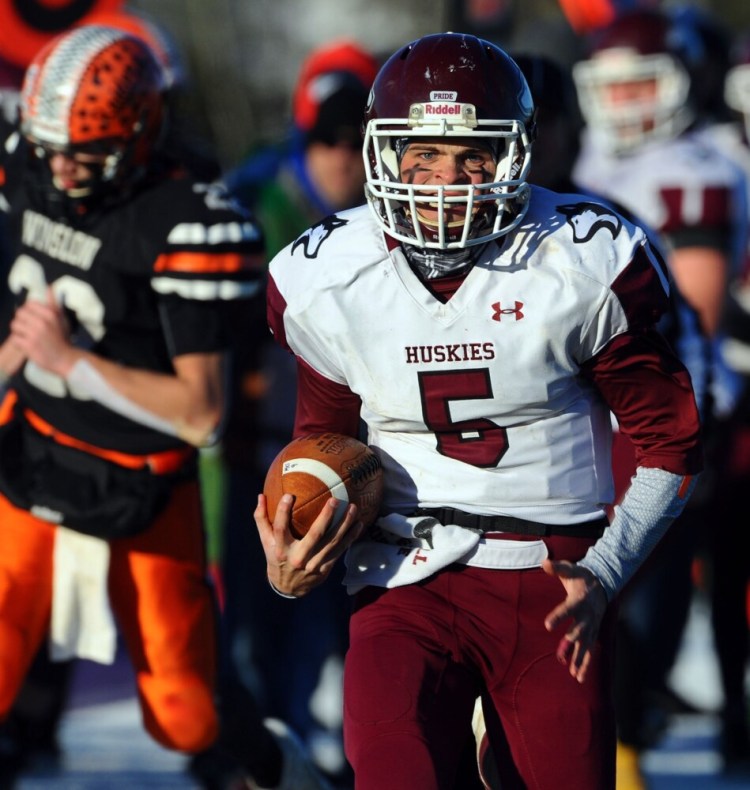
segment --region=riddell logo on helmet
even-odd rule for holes
[[[445,103],[441,104],[433,103],[426,103],[424,106],[424,110],[425,116],[440,115],[462,115],[462,105],[458,103]]]

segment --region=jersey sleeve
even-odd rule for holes
[[[732,239],[736,213],[734,206],[737,199],[737,191],[731,183],[706,186],[700,193],[702,211],[697,221],[688,215],[685,205],[687,199],[682,189],[677,187],[661,189],[661,196],[665,219],[661,230],[674,248],[697,247],[706,247],[729,253],[732,248]]]
[[[690,377],[684,366],[671,350],[662,336],[654,329],[636,329],[618,336],[602,351],[582,366],[581,371],[600,392],[618,421],[620,431],[632,441],[635,449],[637,466],[659,468],[679,475],[692,475],[702,471],[703,457],[699,417]]]
[[[295,436],[311,433],[334,432],[356,437],[358,433],[361,405],[361,399],[347,387],[327,379],[298,358],[297,362],[298,392],[294,432]]]
[[[740,169],[714,145],[706,146],[700,138],[688,137],[684,142],[678,164],[674,172],[669,167],[666,172],[673,172],[672,178],[656,178],[655,185],[659,200],[660,229],[673,248],[706,247],[733,256],[738,255],[738,248],[743,245],[747,227],[747,215],[745,177]]]
[[[669,302],[671,287],[667,264],[657,248],[645,240],[635,248],[629,263],[611,284],[611,289],[623,309],[630,329],[650,327],[656,325],[669,309]]]
[[[353,436],[358,436],[361,402],[360,398],[346,386],[325,377],[299,356],[295,354],[297,362],[297,404],[295,418],[294,435],[331,431]],[[283,320],[286,304],[273,279],[269,278],[267,293],[267,318],[269,327],[277,343],[289,353],[294,353],[287,340]]]
[[[193,190],[198,196],[192,207],[192,212],[172,225],[154,259],[150,285],[159,298],[160,314],[172,355],[220,350],[228,345],[229,306],[239,301],[251,303],[262,291],[266,271],[263,234],[259,225],[250,213],[228,199],[218,185],[197,185]]]
[[[578,364],[582,365],[600,353],[615,338],[628,331],[648,329],[654,327],[668,310],[671,288],[666,264],[658,251],[650,245],[642,233],[638,233],[629,241],[619,245],[618,256],[621,262],[612,268],[607,279],[600,279],[585,300],[586,317],[582,320],[580,342],[575,352]],[[586,282],[579,282],[576,289],[584,293]]]
[[[672,288],[666,264],[658,248],[643,239],[632,249],[627,260],[610,282],[605,309],[597,309],[592,316],[597,338],[605,340],[594,347],[593,353],[580,363],[580,373],[594,384],[617,419],[620,431],[634,443],[637,466],[651,467],[682,475],[696,474],[702,467],[702,450],[699,414],[690,374],[657,328],[669,311]],[[617,322],[611,319],[619,314]]]
[[[273,276],[269,276],[267,289],[266,306],[268,326],[276,342],[283,348],[291,353],[293,353],[287,340],[284,325],[284,312],[286,308],[286,303],[276,284]]]

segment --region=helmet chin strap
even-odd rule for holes
[[[425,281],[447,276],[455,276],[469,270],[473,265],[480,252],[484,249],[484,245],[480,245],[456,250],[445,251],[419,248],[411,245],[403,244],[402,249],[409,263],[420,275]]]
[[[420,275],[425,281],[446,276],[455,276],[469,270],[486,246],[485,244],[472,245],[459,249],[442,250],[422,248],[412,244],[402,243],[402,248],[409,263]],[[407,211],[400,211],[403,226],[413,233],[412,220]],[[423,231],[432,228],[437,228],[437,224],[430,221],[419,220]],[[490,225],[489,218],[485,216],[476,229],[481,232],[485,224]],[[462,228],[464,224],[462,220],[453,224]]]
[[[402,248],[409,263],[425,281],[447,276],[456,276],[469,270],[479,256],[486,245],[482,244],[466,247],[459,249],[442,250],[422,248],[415,245],[403,243]],[[462,227],[464,222],[457,223]]]

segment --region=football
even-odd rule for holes
[[[383,475],[380,460],[367,445],[351,437],[334,433],[323,433],[300,437],[287,444],[274,459],[266,475],[263,492],[266,496],[268,516],[272,521],[282,494],[289,493],[295,497],[292,514],[291,533],[299,540],[306,534],[327,500],[333,496],[341,502],[331,526],[341,522],[349,502],[358,506],[360,516],[366,527],[373,523],[379,511],[383,488]]]

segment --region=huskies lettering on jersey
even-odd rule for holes
[[[336,215],[330,215],[309,229],[296,240],[292,246],[292,255],[301,244],[305,256],[309,258],[316,258],[323,242],[332,234],[334,230],[347,224],[347,220],[342,219]]]
[[[622,226],[622,222],[619,216],[605,206],[591,202],[583,202],[581,203],[558,206],[557,210],[565,216],[568,223],[573,228],[573,238],[575,243],[586,243],[601,229],[609,230],[615,239],[618,235]]]
[[[54,221],[43,215],[27,209],[23,214],[22,239],[24,244],[55,259],[83,270],[89,270],[97,253],[101,246],[101,240],[74,229],[62,223]]]
[[[422,346],[405,346],[406,364],[452,363],[489,360],[495,359],[495,351],[493,342],[483,343],[466,343],[446,345]]]

